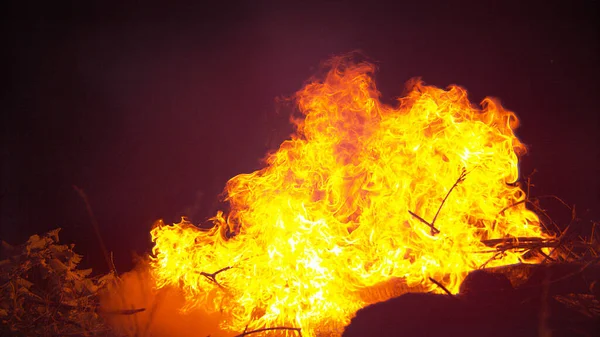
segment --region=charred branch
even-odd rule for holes
[[[542,195],[534,198],[530,198],[530,189],[533,185],[531,182],[531,177],[536,173],[535,169],[526,179],[526,193],[524,199],[507,206],[500,211],[499,214],[503,214],[507,210],[522,204],[526,204],[532,207],[538,215],[542,216],[554,227],[553,231],[549,229],[544,221],[540,221],[540,225],[548,232],[555,231],[561,232],[560,227],[548,214],[540,205],[540,200],[547,199],[552,199],[559,202],[571,212],[571,222],[566,226],[567,230],[577,219],[575,205],[571,206],[567,204],[564,200],[554,195]],[[566,231],[566,228],[561,235]]]
[[[445,286],[431,277],[428,278],[428,279],[435,284],[440,288],[447,294],[450,296],[454,296]]]
[[[560,244],[560,240],[554,239],[547,239],[535,237],[511,237],[513,238],[490,239],[480,241],[485,245],[498,251],[503,251],[515,249],[531,249],[551,247],[556,247]]]
[[[565,239],[565,232],[558,238],[551,238],[549,239],[533,237],[518,237],[482,240],[483,244],[494,249],[487,251],[480,251],[483,253],[490,253],[494,252],[501,253],[511,250],[534,251],[544,257],[544,261],[557,261],[552,257],[557,248],[566,255],[562,259],[571,260],[577,260],[582,259],[573,250],[582,250],[591,252],[592,256],[597,257],[595,250],[594,252],[595,244],[584,241],[575,241]],[[549,254],[541,250],[544,248],[552,248]]]
[[[241,337],[256,333],[265,332],[265,331],[282,330],[288,330],[297,332],[298,336],[302,337],[301,330],[301,328],[287,327],[271,327],[269,328],[263,328],[250,331],[245,331],[241,334],[234,336],[237,337]]]
[[[222,289],[224,289],[224,287],[217,281],[216,277],[219,273],[223,272],[232,268],[231,266],[227,266],[213,273],[211,273],[201,272],[200,274],[207,278],[214,283],[219,287]]]
[[[143,312],[147,309],[143,308],[140,308],[136,309],[123,310],[105,311],[99,311],[100,313],[112,315],[131,315],[136,314],[140,312]]]
[[[414,217],[429,227],[430,227],[432,234],[437,234],[441,232],[432,224],[427,221],[418,215],[413,212],[409,210],[408,212]]]
[[[459,177],[455,182],[452,187],[451,187],[442,201],[431,223],[432,227],[433,227],[438,216],[443,206],[450,194],[457,186],[457,185],[465,180],[467,173],[465,169],[463,168]]]
[[[467,173],[465,169],[463,168],[461,173],[459,177],[453,185],[449,190],[442,201],[431,223],[424,219],[420,216],[413,212],[409,210],[408,212],[414,217],[426,225],[431,228],[431,235],[434,235],[440,233],[440,230],[435,227],[435,222],[444,204],[448,198],[451,192],[455,189],[457,185],[465,180]]]

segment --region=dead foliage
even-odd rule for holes
[[[91,277],[92,269],[78,269],[82,256],[74,252],[74,245],[64,245],[58,244],[59,239],[58,234],[60,229],[55,229],[42,236],[32,235],[24,245],[12,246],[3,241],[0,262],[0,320],[2,324],[2,332],[14,336],[93,336],[106,335],[109,329],[98,312],[98,292],[115,279],[113,274]]]

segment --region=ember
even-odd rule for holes
[[[484,266],[491,267],[516,263],[523,260],[522,251],[489,249],[490,239],[549,238],[540,228],[538,217],[522,201],[527,197],[518,184],[518,155],[525,153],[525,146],[513,135],[518,123],[515,114],[502,108],[497,99],[485,98],[480,109],[470,103],[463,88],[452,86],[445,90],[414,81],[407,95],[394,106],[383,105],[372,77],[374,65],[363,62],[356,63],[343,56],[329,61],[330,70],[323,80],[312,82],[296,93],[295,100],[304,118],[293,121],[297,130],[277,151],[267,156],[265,169],[231,178],[226,187],[226,199],[230,205],[229,213],[219,212],[213,219],[214,228],[202,230],[185,221],[168,226],[160,223],[151,232],[154,243],[152,268],[158,287],[173,285],[181,288],[186,296],[185,310],[202,307],[208,312],[223,312],[222,329],[239,332],[266,328],[291,327],[278,332],[292,336],[300,328],[303,336],[338,335],[358,309],[396,295],[398,279],[407,289],[442,292],[444,288],[455,294],[468,272]],[[369,297],[369,291],[379,292]]]

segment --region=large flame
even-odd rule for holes
[[[515,114],[502,108],[497,100],[485,98],[480,109],[471,104],[464,89],[451,85],[446,91],[414,80],[411,91],[394,107],[381,103],[372,76],[374,65],[367,63],[354,63],[345,58],[334,58],[330,63],[331,69],[322,81],[314,81],[295,94],[295,100],[305,118],[295,120],[296,132],[273,153],[267,156],[265,169],[231,178],[226,187],[226,196],[231,208],[228,214],[220,212],[213,219],[215,226],[210,230],[202,230],[184,221],[178,224],[156,226],[151,232],[154,243],[152,266],[158,286],[175,285],[182,288],[187,298],[186,309],[198,307],[223,313],[223,328],[234,331],[286,326],[301,328],[304,336],[336,335],[357,310],[376,300],[384,300],[395,292],[375,298],[364,295],[370,289],[397,286],[399,280],[412,289],[440,291],[430,278],[438,281],[454,293],[467,273],[484,265],[493,266],[516,263],[523,259],[520,253],[509,251],[499,254],[483,244],[482,240],[512,237],[543,237],[537,216],[525,207],[525,194],[518,184],[518,155],[524,153],[525,147],[513,133],[518,123]]]

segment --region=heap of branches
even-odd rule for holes
[[[42,236],[34,235],[23,245],[13,246],[2,241],[2,255],[0,259],[0,319],[2,326],[0,335],[25,336],[87,336],[106,335],[109,329],[98,312],[98,292],[110,282],[114,281],[114,273],[99,277],[90,277],[91,269],[82,270],[77,267],[82,257],[73,251],[74,245],[58,245],[58,233],[60,229],[56,229]]]
[[[545,282],[546,286],[579,279],[585,280],[585,287],[570,287],[568,292],[553,295],[555,300],[571,310],[591,319],[600,319],[600,280],[598,276],[600,272],[600,229],[599,222],[586,221],[577,217],[575,206],[570,206],[558,197],[550,195],[532,198],[530,193],[531,183],[531,175],[526,179],[526,198],[504,208],[499,214],[517,205],[526,204],[540,217],[540,222],[546,233],[550,234],[548,238],[532,237],[508,237],[488,239],[480,242],[489,248],[480,253],[493,253],[492,257],[479,268],[484,269],[490,261],[502,258],[508,251],[521,253],[523,257],[540,257],[542,264],[547,267]],[[553,220],[541,205],[544,199],[549,199],[557,201],[570,211],[571,218],[567,226],[561,226]],[[440,205],[431,223],[410,210],[411,215],[430,228],[432,235],[440,234],[440,230],[435,227],[435,222],[444,204],[455,187],[465,180],[467,174],[464,169],[454,184],[447,193]],[[454,296],[442,283],[432,278],[428,279],[449,295]],[[497,268],[497,272],[508,272],[512,268],[508,265],[505,269]]]
[[[554,235],[554,238],[520,237],[513,237],[484,240],[481,242],[496,252],[497,257],[507,251],[520,251],[528,255],[538,255],[543,257],[542,263],[555,262],[561,263],[574,262],[589,264],[600,264],[600,233],[597,222],[584,220],[577,217],[575,206],[570,206],[556,196],[542,196],[535,198],[527,198],[506,208],[502,212],[511,207],[524,203],[528,204],[540,217],[540,221],[546,232]],[[540,205],[540,200],[544,198],[558,200],[571,214],[571,218],[567,226],[559,226]],[[581,233],[587,231],[586,235]]]
[[[583,262],[596,263],[600,262],[600,231],[596,227],[599,222],[591,222],[591,232],[584,238],[575,228],[581,229],[582,226],[587,226],[576,215],[575,206],[571,206],[556,196],[542,196],[534,198],[530,198],[531,174],[526,181],[526,198],[515,203],[501,210],[500,215],[510,208],[522,204],[526,204],[536,212],[541,219],[541,224],[549,234],[554,234],[555,238],[521,237],[510,237],[489,239],[480,241],[491,249],[485,252],[496,252],[491,260],[499,258],[508,251],[518,251],[528,255],[540,255],[544,257],[543,262]],[[571,221],[563,230],[547,213],[540,205],[540,199],[553,199],[559,202],[571,212]],[[433,219],[429,222],[414,212],[409,210],[409,214],[430,228],[431,235],[439,234],[440,230],[434,225],[443,206],[454,189],[466,179],[468,172],[463,168],[460,175],[444,197]],[[486,263],[480,267],[485,267]]]

